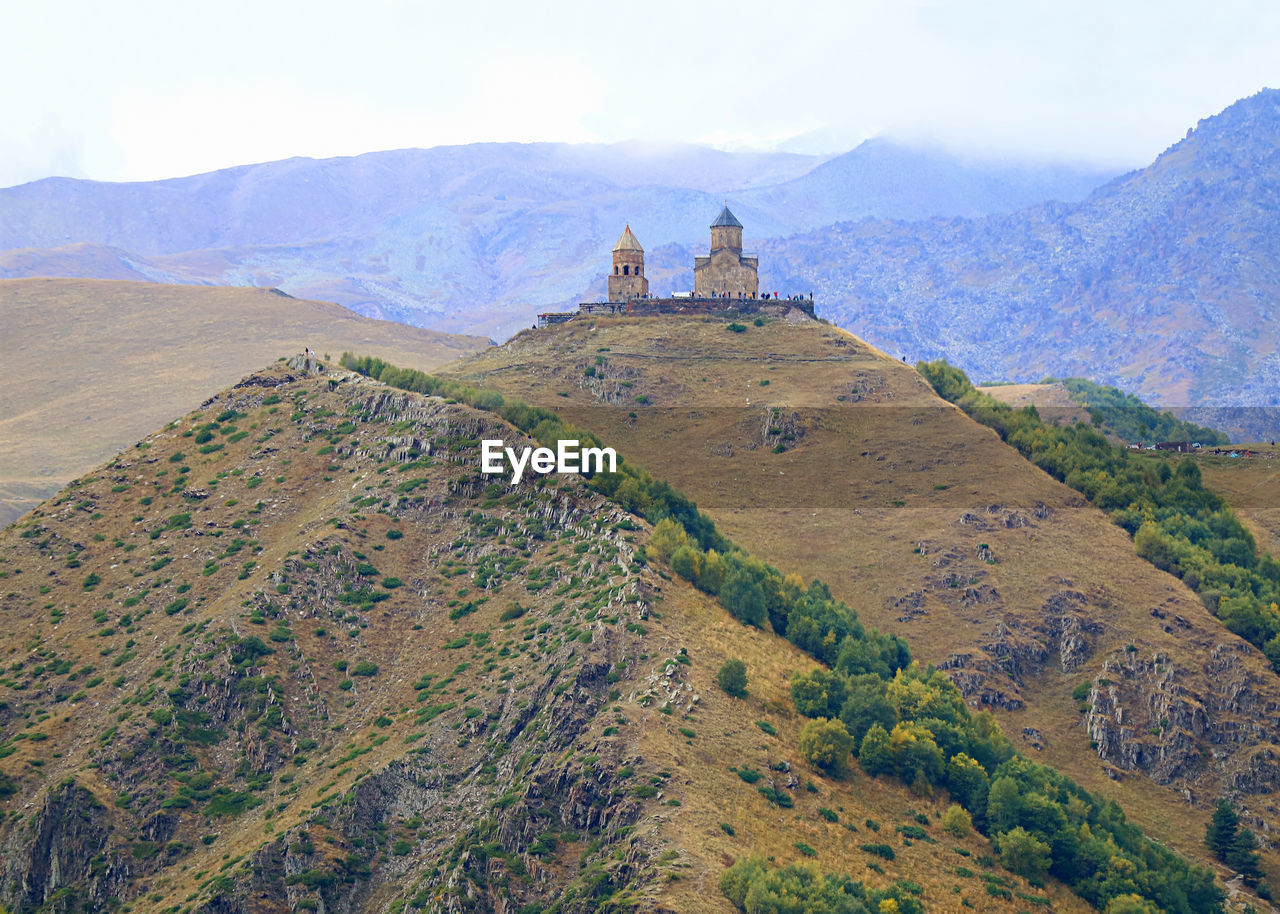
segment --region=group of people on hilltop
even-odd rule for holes
[[[750,299],[759,298],[763,300],[779,300],[779,293],[775,291],[771,293],[766,292],[762,296],[760,295],[743,292],[732,293],[727,291],[720,293],[714,293],[708,297],[717,298],[729,298]],[[786,296],[785,300],[794,301],[813,301],[813,294],[811,290],[806,297],[804,294],[795,294]]]

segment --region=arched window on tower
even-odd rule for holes
[[[642,266],[638,265],[637,265],[635,273],[635,275],[639,276],[642,275]]]
[[[615,266],[615,275],[619,275],[620,272],[620,268],[616,265]]]
[[[629,266],[630,265],[624,265],[623,268],[623,275],[630,275]]]

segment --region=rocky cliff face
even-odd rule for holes
[[[126,860],[109,860],[107,854],[112,827],[110,815],[93,794],[70,780],[48,790],[37,810],[23,824],[10,829],[5,838],[3,877],[15,910],[32,910],[51,903],[54,910],[101,909],[126,886],[131,875],[131,868]]]
[[[1206,770],[1215,771],[1230,794],[1243,797],[1270,795],[1280,786],[1280,772],[1275,759],[1275,719],[1279,707],[1269,681],[1250,668],[1252,649],[1239,641],[1215,644],[1205,660],[1204,672],[1212,688],[1188,687],[1188,674],[1163,655],[1141,658],[1135,649],[1109,656],[1102,666],[1103,674],[1090,689],[1086,727],[1102,759],[1122,770],[1143,770],[1161,783],[1175,783],[1198,775]],[[1266,832],[1275,827],[1265,819],[1257,819]]]

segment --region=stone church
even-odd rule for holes
[[[652,296],[645,271],[644,249],[628,224],[612,250],[612,267],[607,279],[607,301],[580,303],[577,312],[548,312],[539,314],[537,326],[546,326],[570,320],[579,315],[732,314],[788,314],[795,311],[812,318],[815,314],[812,296],[790,295],[779,301],[777,294],[759,296],[758,257],[744,255],[742,241],[743,225],[729,209],[726,203],[710,227],[711,243],[708,255],[694,257],[694,290],[670,293],[667,297]]]
[[[711,225],[711,244],[709,256],[695,257],[694,273],[695,281],[694,295],[698,298],[754,299],[758,297],[758,257],[744,256],[742,244],[743,226],[725,204],[719,215]]]
[[[708,255],[696,257],[694,267],[694,289],[691,297],[695,299],[723,299],[748,300],[758,298],[758,257],[743,255],[742,238],[743,226],[726,205],[711,226],[711,247]],[[628,224],[612,250],[612,272],[608,278],[608,302],[623,303],[649,297],[649,284],[644,275],[644,250]]]

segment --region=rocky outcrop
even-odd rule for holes
[[[1254,649],[1240,641],[1215,644],[1205,664],[1205,676],[1197,690],[1186,685],[1189,675],[1158,654],[1142,658],[1136,649],[1117,652],[1103,663],[1103,673],[1090,688],[1086,727],[1101,759],[1122,770],[1141,771],[1162,784],[1193,778],[1212,766],[1228,792],[1248,795],[1274,792],[1280,785],[1280,768],[1274,748],[1277,702],[1262,698],[1262,690],[1242,658]]]
[[[1098,607],[1096,603],[1091,614],[1089,600],[1082,594],[1070,589],[1059,591],[1048,598],[1042,606],[1041,613],[1043,621],[1037,628],[1050,645],[1056,645],[1060,670],[1073,673],[1081,668],[1093,653],[1095,640],[1103,631],[1103,627],[1096,617]]]
[[[49,790],[38,803],[39,807],[22,826],[10,830],[6,838],[2,868],[5,902],[18,914],[36,911],[71,912],[104,910],[109,898],[118,895],[129,879],[130,871],[110,843],[112,827],[109,813],[91,792],[73,781],[67,781]]]

